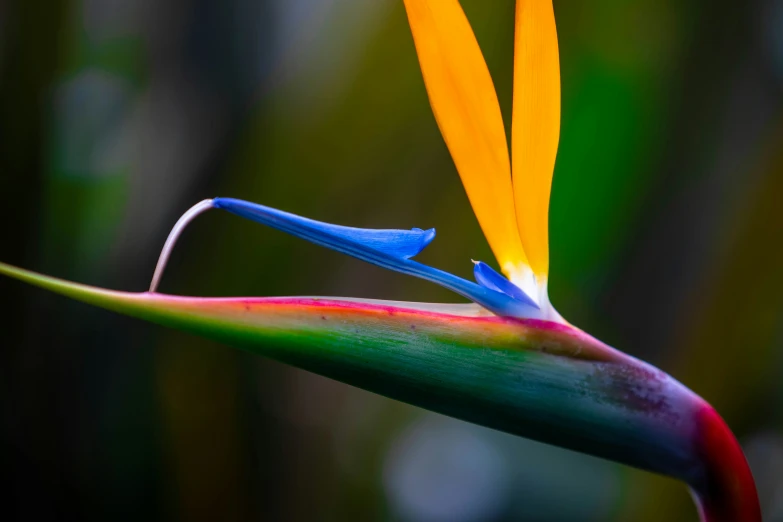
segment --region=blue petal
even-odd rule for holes
[[[214,208],[220,208],[245,218],[258,222],[312,242],[385,268],[431,281],[455,292],[499,315],[522,317],[535,316],[539,308],[529,299],[520,300],[493,288],[482,286],[449,273],[417,262],[410,258],[418,253],[431,242],[435,234],[435,230],[374,230],[353,228],[329,224],[305,218],[257,204],[230,198],[215,198],[213,202]]]
[[[239,216],[268,225],[326,246],[331,246],[326,239],[331,237],[331,241],[350,243],[395,257],[407,259],[419,254],[435,237],[435,229],[424,230],[417,228],[410,230],[384,229],[367,229],[348,227],[320,222],[264,206],[230,198],[214,198],[213,203],[216,208],[222,208]]]
[[[483,262],[474,262],[474,278],[479,284],[487,288],[501,292],[515,299],[528,302],[534,305],[534,301],[520,288],[512,283],[505,277]]]

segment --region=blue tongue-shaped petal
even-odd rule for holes
[[[216,208],[220,208],[240,216],[269,226],[382,267],[435,282],[469,299],[499,315],[522,317],[538,317],[539,307],[523,293],[517,295],[520,299],[502,290],[502,286],[479,285],[438,269],[416,262],[410,258],[422,251],[435,237],[435,230],[371,230],[329,224],[305,218],[261,205],[231,198],[215,198],[211,203]]]
[[[324,223],[253,203],[230,198],[217,198],[213,200],[215,208],[222,208],[239,216],[262,223],[310,240],[324,246],[331,246],[336,242],[346,242],[395,257],[406,259],[417,256],[436,236],[435,229],[424,230],[417,228],[409,230],[387,229],[364,229]]]

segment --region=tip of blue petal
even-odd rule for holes
[[[420,234],[420,247],[411,257],[413,257],[419,253],[425,248],[434,240],[436,236],[436,232],[435,228],[432,228],[424,230],[419,228],[412,228],[411,232],[415,233]]]

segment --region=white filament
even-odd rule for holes
[[[174,246],[179,237],[186,226],[199,215],[208,210],[215,207],[212,199],[208,199],[200,202],[192,207],[180,217],[172,229],[165,243],[160,255],[151,283],[149,292],[154,293],[157,289]]]

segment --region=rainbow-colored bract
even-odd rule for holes
[[[715,489],[752,487],[753,482],[738,446],[723,422],[709,405],[667,374],[616,350],[573,327],[555,322],[492,316],[471,305],[432,305],[306,297],[268,298],[203,298],[109,291],[47,277],[0,263],[0,273],[99,307],[200,335],[380,394],[475,423],[672,476],[688,482],[698,494],[734,502],[754,496],[715,495]],[[757,505],[750,501],[745,504],[713,507],[705,501],[703,509],[733,509],[752,514]],[[731,463],[720,464],[727,457]]]

